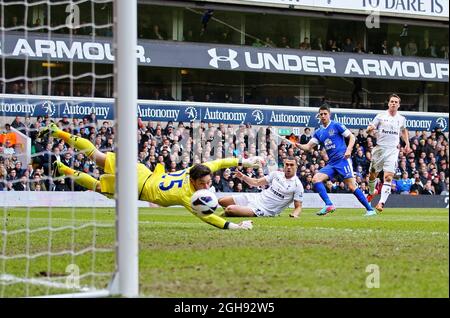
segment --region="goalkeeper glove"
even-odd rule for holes
[[[246,230],[251,230],[253,227],[253,222],[250,220],[246,220],[241,222],[240,221],[239,225],[241,229]]]
[[[230,222],[228,229],[233,230],[251,230],[253,227],[252,221],[250,220],[245,220],[247,221],[243,221],[238,224],[237,224]]]
[[[260,168],[261,167],[265,164],[265,162],[263,158],[259,156],[255,156],[247,159],[242,159],[242,164],[244,168],[250,167],[256,169]]]

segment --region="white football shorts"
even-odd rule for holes
[[[261,202],[258,202],[258,195],[252,194],[241,194],[237,195],[233,195],[233,199],[236,205],[249,207],[255,214],[256,216],[261,217],[271,217],[276,216],[280,213],[278,212],[273,212],[269,211],[262,206]]]
[[[372,149],[372,159],[369,171],[374,171],[378,173],[382,170],[388,172],[395,173],[396,169],[398,165],[398,159],[399,151],[396,147],[388,148],[384,148],[377,146]]]

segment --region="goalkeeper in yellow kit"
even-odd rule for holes
[[[253,157],[248,159],[228,158],[215,160],[201,164],[197,164],[192,167],[172,173],[165,173],[164,165],[158,164],[153,172],[144,165],[137,163],[138,177],[138,199],[164,206],[182,205],[192,213],[207,223],[222,229],[252,229],[252,221],[244,221],[238,224],[230,222],[215,214],[199,215],[190,207],[190,198],[195,191],[202,189],[209,189],[211,182],[211,173],[221,169],[238,166],[259,168],[263,162],[262,157]],[[101,175],[99,180],[83,172],[77,171],[57,161],[55,164],[58,172],[62,175],[70,176],[78,184],[88,189],[99,192],[110,197],[115,193],[115,154],[110,152],[102,153],[88,140],[61,130],[56,124],[52,123],[39,133],[39,137],[49,135],[63,140],[72,147],[77,149],[96,162],[96,164],[104,169],[105,174]]]

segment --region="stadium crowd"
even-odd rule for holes
[[[252,41],[248,45],[258,47],[297,48],[301,50],[312,50],[333,52],[364,53],[399,56],[416,56],[449,59],[449,49],[448,42],[441,43],[435,40],[419,36],[417,40],[411,33],[406,23],[397,36],[391,36],[387,39],[388,33],[378,45],[371,45],[366,49],[361,35],[347,33],[325,39],[318,35],[312,38],[306,37],[296,41],[291,40],[288,34],[280,33],[278,39],[273,40],[269,34],[249,37],[246,41]],[[238,32],[232,28],[224,27],[207,28],[215,11],[206,9],[201,18],[201,25],[194,25],[187,27],[182,37],[182,41],[193,42],[204,42],[226,44],[235,44]],[[113,33],[111,24],[93,28],[85,21],[81,21],[80,26],[71,29],[70,31],[66,28],[57,28],[54,32],[62,34],[68,34],[90,36],[100,36],[111,37]],[[165,28],[154,21],[142,21],[139,25],[138,35],[140,39],[163,40],[175,40]],[[25,27],[33,28],[31,32],[47,32],[46,26],[50,21],[43,21],[39,18],[30,20],[24,26],[24,20],[16,15],[11,15],[10,19],[5,19],[5,26],[14,29],[21,29]]]
[[[138,160],[153,170],[158,162],[163,164],[167,172],[173,172],[190,166],[194,164],[224,157],[263,155],[267,161],[265,167],[255,170],[248,167],[245,172],[250,177],[261,177],[282,167],[284,157],[295,156],[299,163],[298,175],[303,184],[306,193],[314,192],[312,180],[314,175],[328,160],[326,152],[319,150],[307,153],[293,146],[293,142],[305,144],[312,138],[313,128],[305,128],[300,136],[291,135],[283,138],[272,133],[272,129],[247,125],[232,125],[204,123],[176,123],[144,122],[139,118],[137,127],[138,139]],[[54,161],[59,161],[78,170],[91,174],[95,179],[103,172],[81,152],[77,152],[62,141],[58,141],[51,137],[41,139],[37,137],[38,130],[48,124],[51,119],[39,117],[36,119],[16,117],[11,123],[6,124],[0,135],[0,191],[84,191],[70,179],[53,175],[52,166]],[[410,133],[411,153],[407,154],[400,148],[396,177],[392,184],[393,193],[416,195],[449,195],[449,153],[448,134],[437,128],[429,132],[425,131]],[[64,130],[88,139],[102,152],[114,151],[114,127],[111,121],[99,121],[93,114],[80,120],[65,117],[57,120],[57,124]],[[364,130],[355,131],[356,141],[352,157],[356,181],[363,192],[368,194],[368,171],[371,160],[371,150],[376,144],[376,138],[373,134],[367,135]],[[233,169],[225,169],[213,176],[212,185],[217,192],[259,192],[263,189],[249,186],[234,177]],[[16,139],[11,126],[32,139],[32,162],[21,162],[18,158],[22,148]],[[337,178],[326,182],[327,191],[331,193],[349,193],[343,181]]]

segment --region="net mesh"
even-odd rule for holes
[[[96,59],[88,58],[99,54],[99,46],[83,47],[79,50],[76,43],[82,38],[84,42],[97,43],[112,43],[112,1],[48,1],[0,1],[1,66],[0,77],[1,102],[0,121],[0,198],[2,209],[0,217],[0,297],[34,296],[96,290],[106,288],[115,270],[115,222],[114,201],[110,202],[91,191],[81,191],[70,178],[57,176],[53,163],[61,160],[73,169],[85,172],[97,179],[101,171],[94,162],[76,149],[54,137],[39,137],[37,132],[52,121],[68,132],[92,139],[103,126],[108,126],[107,130],[112,136],[114,127],[112,122],[100,123],[94,114],[80,111],[80,103],[96,97],[112,97],[113,64],[102,64]],[[105,151],[113,147],[102,140],[95,146]],[[66,59],[60,57],[71,55],[78,58]],[[112,50],[112,44],[103,46]],[[25,112],[27,116],[14,116]]]

